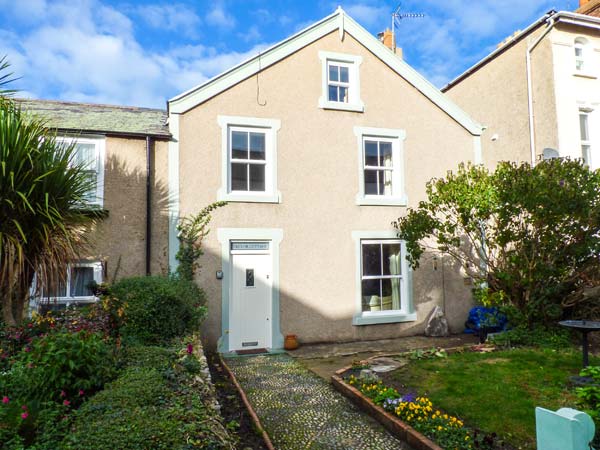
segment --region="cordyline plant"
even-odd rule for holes
[[[67,146],[57,142],[53,133],[46,128],[43,122],[24,113],[1,89],[7,78],[0,76],[0,298],[4,322],[8,325],[15,325],[22,320],[34,278],[37,273],[37,288],[51,287],[67,275],[65,269],[68,262],[76,258],[80,250],[85,247],[87,228],[95,222],[100,212],[84,208],[86,195],[93,188],[84,168],[76,165],[73,145]],[[0,72],[8,67],[3,58],[0,62]]]
[[[584,273],[599,267],[600,235],[600,172],[590,170],[578,160],[553,159],[539,162],[535,167],[525,164],[501,162],[492,174],[483,166],[460,165],[456,172],[449,172],[445,178],[430,180],[426,189],[428,199],[394,223],[400,237],[406,241],[408,258],[413,267],[418,267],[420,258],[426,250],[442,251],[452,256],[482,288],[479,292],[484,303],[508,306],[514,320],[530,327],[539,323],[550,324],[562,316],[564,309],[563,300],[575,289]]]

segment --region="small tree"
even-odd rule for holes
[[[75,258],[86,242],[86,231],[95,221],[99,214],[95,211],[83,208],[87,194],[92,187],[84,168],[74,164],[74,146],[59,145],[51,131],[46,128],[43,122],[27,115],[11,100],[1,88],[7,78],[0,75],[0,298],[5,324],[14,325],[21,321],[35,274],[39,279],[38,287],[64,276],[67,263]],[[0,59],[0,72],[8,67],[5,61]]]
[[[455,173],[449,172],[445,178],[430,180],[426,189],[428,199],[394,223],[400,237],[406,241],[409,261],[413,267],[417,267],[421,256],[429,248],[445,252],[455,258],[475,281],[488,287],[482,291],[484,299],[497,304],[509,305],[519,318],[531,327],[536,323],[548,323],[562,316],[562,299],[571,292],[584,272],[599,266],[600,234],[600,172],[590,170],[579,161],[564,159],[551,159],[532,167],[528,164],[501,162],[493,174],[481,166],[461,165]]]

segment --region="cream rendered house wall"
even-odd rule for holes
[[[107,136],[105,140],[104,187],[104,197],[103,206],[108,212],[108,216],[100,221],[91,238],[92,248],[85,258],[104,261],[106,266],[105,280],[113,281],[124,277],[145,275],[146,210],[146,141],[142,138],[130,138]],[[167,141],[155,140],[154,145],[154,155],[152,179],[152,249],[151,270],[153,274],[166,273],[168,268],[167,257],[168,213],[166,200],[168,187],[167,170]]]
[[[531,162],[528,101],[527,90],[526,54],[528,46],[545,30],[543,26],[536,29],[526,37],[511,45],[488,62],[447,90],[445,94],[474,118],[486,127],[482,139],[483,163],[493,169],[498,161]],[[556,148],[558,144],[556,132],[556,111],[553,87],[552,49],[548,36],[532,51],[531,61],[533,88],[533,104],[536,133],[536,155],[540,155],[545,147]]]
[[[470,288],[447,257],[443,265],[428,258],[413,276],[413,298],[418,321],[382,325],[354,326],[356,257],[352,232],[365,230],[382,231],[391,230],[391,222],[406,213],[406,208],[398,206],[357,206],[359,156],[354,126],[405,129],[404,154],[406,192],[410,207],[425,198],[425,183],[433,177],[442,176],[460,162],[474,159],[474,137],[453,119],[395,73],[347,33],[342,42],[336,30],[263,71],[182,114],[179,119],[179,205],[181,217],[193,213],[216,200],[221,181],[221,129],[217,121],[219,115],[255,117],[281,120],[277,141],[277,178],[282,200],[279,204],[253,203],[232,203],[214,212],[210,235],[205,239],[199,282],[207,292],[209,300],[209,317],[205,324],[204,335],[213,346],[221,334],[221,289],[227,287],[226,280],[217,280],[214,273],[221,268],[221,244],[217,241],[218,228],[252,228],[281,229],[283,233],[280,249],[280,327],[283,334],[296,333],[302,342],[336,341],[386,338],[423,332],[425,318],[436,304],[444,304],[454,331],[460,331],[471,303]],[[361,98],[365,106],[364,113],[320,109],[318,103],[322,88],[320,50],[356,55],[364,58],[360,67]]]
[[[592,144],[592,169],[600,168],[600,30],[592,31],[588,28],[560,26],[553,30],[551,35],[553,47],[555,89],[557,101],[556,108],[558,119],[558,146],[561,156],[568,156],[574,158],[581,158],[581,146],[579,122],[579,112],[580,108],[591,110],[589,118],[589,126]],[[586,62],[589,67],[579,74],[575,69],[574,44],[576,37],[584,37],[589,41]]]

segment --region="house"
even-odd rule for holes
[[[581,0],[579,8],[575,12],[580,14],[584,14],[597,17],[600,17],[600,0]]]
[[[202,269],[197,279],[209,296],[209,315],[203,332],[209,343],[224,352],[262,348],[282,348],[284,334],[296,334],[301,342],[326,342],[391,338],[422,333],[429,314],[436,304],[444,307],[452,330],[461,331],[471,303],[471,283],[446,255],[429,254],[414,273],[405,260],[405,244],[398,239],[390,223],[425,198],[425,183],[466,161],[481,163],[481,126],[340,8],[333,13],[256,56],[168,101],[168,124],[173,137],[168,147],[169,227],[169,266],[176,266],[177,218],[192,214],[220,199],[230,203],[214,213],[210,233],[203,243]]]
[[[542,158],[561,157],[582,158],[593,169],[600,168],[600,19],[599,2],[582,0],[577,13],[551,11],[501,44],[497,49],[445,86],[442,91],[487,128],[482,138],[482,161],[491,166],[502,160],[514,160],[534,163]]]
[[[166,125],[166,112],[162,110],[40,100],[18,100],[22,109],[44,120],[48,127],[55,129],[60,141],[75,142],[77,159],[89,169],[89,174],[96,182],[96,189],[88,195],[90,204],[102,208],[104,217],[93,232],[91,251],[69,265],[65,285],[61,285],[56,292],[43,292],[43,297],[59,307],[67,304],[84,303],[94,300],[93,292],[89,287],[90,282],[112,281],[129,276],[163,273],[168,271],[167,250],[168,220],[167,201],[167,158],[168,142],[171,136]]]

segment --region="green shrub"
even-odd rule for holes
[[[183,280],[172,277],[154,277],[136,277],[121,280],[112,287],[113,294],[124,302],[125,312],[125,324],[122,330],[124,337],[132,339],[142,343],[161,343],[173,338],[182,336],[187,333],[197,330],[206,313],[204,292],[191,281]]]
[[[76,412],[71,433],[63,440],[63,447],[69,449],[89,448],[94,450],[133,449],[233,449],[235,443],[210,402],[203,394],[206,385],[187,370],[192,358],[199,364],[195,356],[186,352],[182,342],[175,348],[146,347],[142,346],[129,347],[123,354],[125,367],[120,377],[87,402]]]
[[[114,360],[110,348],[99,334],[82,331],[74,333],[62,330],[32,340],[30,346],[21,352],[8,374],[0,382],[0,389],[4,390],[3,394],[25,401],[44,401],[49,400],[62,401],[77,401],[82,397],[100,389],[113,375]]]
[[[572,344],[570,332],[563,328],[551,328],[537,327],[533,329],[529,329],[525,326],[521,326],[489,337],[491,342],[501,347],[529,346],[546,348],[559,349],[570,348]]]

